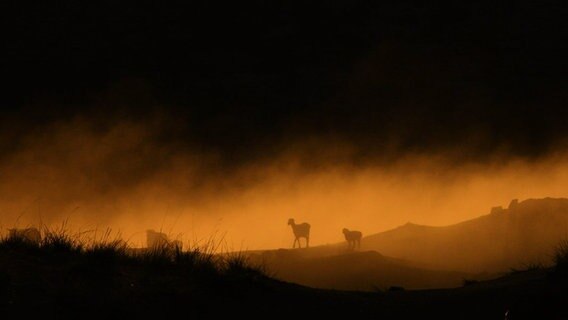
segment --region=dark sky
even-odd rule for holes
[[[499,152],[532,159],[563,147],[568,131],[566,76],[566,16],[557,3],[542,1],[455,1],[451,4],[435,1],[324,0],[320,1],[225,1],[218,0],[169,2],[147,1],[70,1],[46,2],[8,1],[3,20],[2,73],[8,84],[3,87],[0,148],[6,153],[51,125],[82,117],[100,131],[121,122],[150,123],[160,118],[160,128],[149,138],[156,144],[215,153],[221,163],[234,164],[274,156],[293,144],[315,145],[341,143],[353,146],[352,161],[374,161],[408,153],[424,153],[452,150],[458,159],[482,161]]]

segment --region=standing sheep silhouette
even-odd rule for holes
[[[293,218],[288,219],[288,226],[289,224],[292,228],[295,238],[293,245],[294,249],[296,245],[296,241],[298,243],[298,247],[301,248],[300,238],[302,238],[302,237],[306,239],[306,246],[308,249],[309,245],[310,224],[306,223],[296,224]]]
[[[360,248],[361,244],[362,233],[359,231],[351,231],[344,227],[343,232],[345,238],[348,243],[348,250],[352,250],[356,248]]]

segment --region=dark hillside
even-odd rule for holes
[[[94,319],[123,317],[141,319],[179,319],[180,315],[196,319],[208,319],[225,317],[255,319],[275,318],[279,319],[350,318],[354,317],[367,318],[384,317],[402,319],[430,318],[443,319],[502,319],[507,311],[517,319],[533,319],[537,318],[562,319],[567,315],[565,307],[567,301],[565,274],[555,270],[538,269],[513,274],[493,281],[473,283],[463,288],[365,293],[313,289],[270,279],[240,263],[215,268],[202,260],[198,263],[188,254],[177,256],[150,255],[134,257],[112,250],[76,250],[68,246],[44,247],[40,248],[3,241],[0,245],[0,313],[6,317],[57,319]]]
[[[421,268],[414,263],[384,256],[374,251],[360,252],[351,252],[343,250],[335,251],[330,248],[309,248],[311,249],[266,251],[261,254],[250,254],[251,261],[263,263],[270,272],[279,279],[312,287],[345,290],[373,291],[387,289],[392,286],[399,286],[408,289],[443,288],[462,286],[464,278],[474,278],[474,275],[461,272],[451,272],[439,270],[432,270]]]

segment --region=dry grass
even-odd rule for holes
[[[49,228],[45,226],[41,227],[42,238],[39,243],[33,243],[20,236],[5,236],[0,238],[0,251],[34,254],[53,260],[63,260],[72,258],[96,265],[109,265],[121,263],[135,265],[153,270],[177,269],[193,274],[212,276],[246,277],[255,276],[266,276],[266,270],[261,266],[253,266],[242,253],[220,254],[218,252],[222,246],[222,240],[216,240],[214,236],[206,240],[190,246],[187,251],[177,247],[165,245],[149,249],[133,249],[121,238],[120,234],[114,234],[109,228],[101,232],[97,230],[84,232],[72,233],[65,222],[54,228]]]

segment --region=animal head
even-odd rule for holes
[[[349,232],[350,231],[346,228],[343,228],[342,232],[344,233],[342,234],[345,234]]]
[[[294,225],[295,224],[295,220],[292,218],[291,217],[288,221],[288,225]]]

